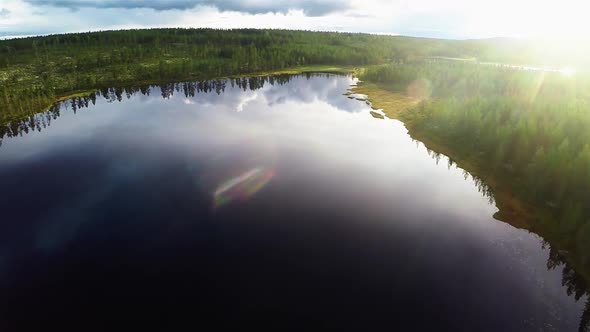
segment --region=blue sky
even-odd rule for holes
[[[0,37],[129,28],[160,27],[272,28],[364,32],[456,39],[498,37],[556,38],[563,35],[576,36],[589,33],[585,16],[590,7],[582,0],[432,0],[194,0],[0,0]]]

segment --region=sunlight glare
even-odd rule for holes
[[[561,74],[567,77],[571,77],[575,75],[576,71],[576,70],[570,67],[567,67],[560,70],[559,71]]]

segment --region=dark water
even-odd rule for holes
[[[105,90],[101,96],[71,101],[4,131],[5,137],[0,148],[0,323],[3,331],[19,331],[54,323],[83,330],[97,329],[107,322],[126,320],[168,330],[187,326],[193,330],[215,323],[215,327],[251,325],[284,329],[302,326],[351,330],[464,331],[576,331],[581,323],[585,297],[576,302],[575,290],[559,262],[539,237],[491,218],[496,209],[483,185],[449,163],[447,157],[434,155],[409,137],[400,121],[374,119],[365,103],[342,96],[353,81],[350,77],[322,75],[270,78],[240,82],[221,81],[146,88]]]

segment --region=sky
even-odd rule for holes
[[[587,0],[360,0],[104,0],[0,0],[0,37],[35,35],[115,29],[161,27],[261,28],[273,28],[357,32],[441,38],[462,39],[499,37],[550,38],[586,36],[590,31],[587,15],[590,5]]]

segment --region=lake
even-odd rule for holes
[[[84,329],[95,328],[107,321],[132,320],[161,328],[247,325],[284,329],[300,326],[355,330],[552,331],[578,331],[586,298],[576,299],[570,271],[540,237],[492,218],[497,209],[485,185],[454,165],[447,157],[432,152],[410,137],[401,121],[374,118],[367,103],[343,95],[356,80],[349,76],[310,74],[181,83],[147,87],[104,89],[90,96],[58,103],[48,111],[2,129],[0,152],[0,295],[0,327],[12,332],[52,323]]]

